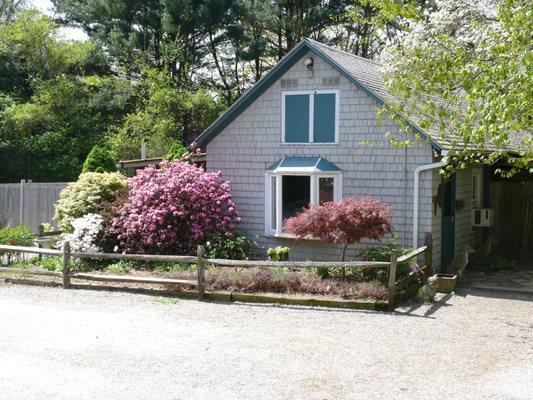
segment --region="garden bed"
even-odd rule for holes
[[[349,274],[346,280],[337,277],[323,278],[319,276],[320,272],[308,269],[294,270],[287,268],[240,268],[208,267],[205,272],[205,283],[207,292],[223,292],[232,294],[253,295],[257,294],[303,296],[325,299],[348,300],[385,300],[387,296],[387,290],[383,283],[376,280],[368,282],[363,281],[363,277]],[[141,277],[156,277],[196,281],[198,276],[195,266],[163,263],[153,263],[142,266],[138,263],[121,261],[116,263],[104,265],[98,262],[79,262],[73,265],[74,271],[87,272],[96,272],[100,275],[113,275]],[[16,262],[10,265],[14,268],[23,269],[25,268],[40,269],[44,271],[61,271],[61,257],[46,257],[41,260],[33,258],[29,261]],[[154,284],[149,284],[145,287],[157,289],[174,289],[176,285]],[[123,286],[124,282],[118,283],[105,283],[110,286]],[[138,284],[127,284],[132,287],[138,287]],[[77,279],[73,276],[73,282]]]

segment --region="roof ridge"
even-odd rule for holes
[[[309,41],[312,45],[316,45],[320,47],[324,47],[330,50],[350,56],[359,59],[359,60],[373,64],[381,68],[381,64],[375,61],[355,54],[342,50],[339,49],[330,45],[325,44],[310,38],[306,38],[305,40]]]

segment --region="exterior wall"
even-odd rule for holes
[[[385,134],[389,131],[398,132],[398,127],[390,121],[382,121],[379,127],[375,112],[377,107],[375,101],[314,54],[314,71],[309,72],[300,60],[217,136],[207,145],[207,168],[211,171],[222,171],[224,178],[231,182],[233,198],[242,216],[241,228],[250,234],[259,236],[259,242],[268,247],[284,244],[292,247],[291,259],[331,260],[340,258],[340,247],[309,240],[296,241],[292,239],[265,237],[265,169],[284,156],[321,156],[334,163],[343,170],[343,198],[369,196],[393,203],[393,225],[400,244],[411,246],[412,237],[413,187],[414,168],[434,161],[430,144],[416,145],[406,149],[394,149]],[[281,144],[281,112],[282,90],[338,89],[340,93],[339,144]],[[419,241],[423,244],[426,233],[432,233],[431,174],[426,174],[421,179]],[[340,77],[340,85],[326,87],[321,80],[325,77]],[[281,88],[281,79],[297,79],[297,85],[289,88]],[[349,257],[353,257],[356,253],[352,248]]]

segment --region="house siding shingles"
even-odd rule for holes
[[[310,53],[314,58],[314,70],[310,73],[300,60],[234,120],[207,145],[207,167],[209,171],[222,171],[223,177],[231,182],[233,199],[242,216],[241,228],[250,235],[259,237],[259,242],[267,247],[283,244],[291,247],[291,259],[334,260],[340,256],[340,247],[309,240],[298,241],[265,236],[265,169],[284,156],[321,156],[334,163],[343,170],[343,198],[369,196],[389,202],[393,205],[393,222],[395,233],[400,243],[410,247],[412,239],[413,175],[416,166],[433,162],[432,150],[429,144],[416,144],[408,148],[394,149],[385,134],[389,131],[398,132],[398,126],[384,119],[379,126],[375,111],[378,106],[374,100],[355,86],[319,57]],[[281,112],[282,90],[340,89],[339,144],[281,144]],[[432,173],[425,173],[421,180],[420,203],[420,243],[424,242],[425,235],[432,232]],[[281,87],[281,79],[294,79],[298,85],[287,88]],[[339,85],[325,86],[323,82],[335,82],[335,77],[339,78]],[[353,248],[349,256],[354,256]]]

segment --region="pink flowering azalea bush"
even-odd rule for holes
[[[194,165],[181,161],[162,162],[160,169],[150,166],[137,172],[136,176],[128,180],[129,192],[127,200],[118,210],[118,214],[110,223],[118,238],[121,248],[128,252],[135,253],[174,254],[189,254],[195,252],[197,244],[203,244],[217,234],[233,229],[241,221],[231,197],[229,182],[222,180],[220,173],[208,173]]]
[[[338,202],[328,202],[318,206],[310,206],[297,215],[284,221],[285,230],[301,238],[311,236],[319,239],[324,242],[343,243],[342,260],[344,262],[347,246],[358,243],[365,238],[377,240],[392,232],[391,217],[391,207],[388,203],[370,198],[355,199],[348,198]]]

